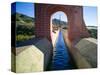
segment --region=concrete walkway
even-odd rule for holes
[[[85,38],[81,40],[74,46],[79,50],[79,51],[82,55],[83,56],[84,56],[86,60],[90,63],[93,68],[96,68],[97,66],[97,40],[93,38]]]

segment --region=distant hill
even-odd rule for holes
[[[97,39],[97,30],[98,32],[97,26],[86,26],[88,30],[88,31],[90,34],[90,36],[96,39]]]
[[[96,29],[97,31],[97,26],[86,26],[88,30],[89,29]]]
[[[11,15],[12,25],[15,25],[16,23],[16,27],[17,31],[16,30],[17,35],[30,35],[28,36],[33,35],[34,35],[34,32],[35,28],[34,30],[35,26],[35,19],[26,15],[24,15],[19,13],[15,13]]]
[[[33,25],[34,27],[35,23],[34,25],[35,21],[35,18],[30,17],[26,15],[19,13],[16,13],[12,14],[11,18],[12,16],[12,22],[15,22],[16,20],[16,25]]]
[[[64,26],[68,25],[67,24],[67,22],[59,20],[60,19],[53,19],[52,22],[53,25]]]

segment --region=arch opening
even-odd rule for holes
[[[68,25],[69,27],[68,22],[68,18],[66,14],[67,13],[65,13],[62,11],[56,11],[58,12],[53,12],[55,13],[51,14],[50,21],[50,30],[51,38],[53,46],[55,45],[58,35],[59,31],[67,31],[68,29]]]

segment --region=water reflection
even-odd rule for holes
[[[66,47],[64,41],[63,36],[61,31],[60,30],[59,34],[56,44],[54,51],[53,55],[54,53],[53,58],[51,66],[51,70],[64,70],[76,68],[73,66],[73,64],[71,60],[70,54],[68,52],[68,47]]]

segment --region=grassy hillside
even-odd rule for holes
[[[34,26],[35,20],[34,18],[27,16],[22,14],[16,13],[16,21],[17,25],[29,25]],[[15,15],[15,14],[14,13],[14,15]]]
[[[88,29],[89,33],[90,33],[91,37],[97,39],[97,29]]]
[[[52,22],[53,25],[61,26],[62,25],[66,26],[67,24],[68,23],[64,21],[60,21],[59,19],[53,19]]]
[[[88,32],[90,33],[91,37],[97,39],[97,26],[87,26]]]
[[[22,41],[30,39],[34,37],[35,21],[35,19],[31,17],[18,13],[16,13],[12,15],[12,23],[15,22],[16,22],[16,41]],[[14,19],[15,18],[17,19]]]

